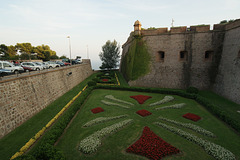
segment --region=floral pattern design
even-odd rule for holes
[[[144,127],[144,129],[141,136],[138,141],[137,141],[129,147],[127,148],[126,152],[131,153],[133,153],[141,155],[154,160],[157,160],[169,155],[176,154],[180,152],[179,149],[178,149],[164,141],[163,139],[158,136],[152,131],[151,131],[149,127]]]
[[[183,114],[185,115],[181,116],[187,119],[189,119],[196,122],[197,121],[201,119],[201,117],[192,113],[186,113],[188,114]]]

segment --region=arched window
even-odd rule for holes
[[[213,55],[214,52],[210,50],[209,50],[205,52],[204,59],[208,61],[212,61]]]
[[[163,62],[165,57],[165,52],[163,51],[158,51],[156,55],[156,61],[159,62]]]
[[[180,61],[187,61],[188,56],[188,52],[186,51],[180,51],[179,57]]]

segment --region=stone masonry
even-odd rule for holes
[[[166,28],[160,28],[148,30],[142,30],[140,21],[136,21],[134,25],[134,32],[131,33],[126,43],[122,46],[123,50],[121,60],[127,54],[135,35],[141,36],[144,41],[146,42],[151,59],[150,66],[151,70],[148,74],[137,79],[137,80],[127,82],[132,86],[154,87],[167,88],[177,88],[184,89],[190,86],[193,86],[200,89],[209,89],[218,93],[235,102],[240,103],[240,26],[240,19],[226,25],[218,24],[217,23],[211,31],[209,25],[205,25],[185,27],[173,27],[169,30]]]
[[[7,134],[27,120],[34,115],[43,109],[52,102],[58,98],[88,77],[93,73],[91,66],[90,60],[83,60],[83,64],[59,69],[33,75],[24,76],[14,79],[2,81],[0,83],[0,138]],[[70,75],[66,75],[70,72],[73,73]]]

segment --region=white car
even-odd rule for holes
[[[57,62],[49,61],[47,62],[49,67],[50,68],[56,68],[61,66],[58,64],[55,63]],[[46,62],[45,62],[45,63],[46,63]]]
[[[43,67],[36,64],[32,62],[22,62],[21,65],[24,66],[31,68],[34,70],[43,70]]]
[[[11,63],[6,61],[0,61],[0,69],[4,69],[9,70],[11,71],[9,72],[16,73],[24,72],[24,69],[20,66],[15,66]]]
[[[42,66],[44,70],[45,69],[48,69],[49,67],[43,63],[41,62],[32,62],[39,66]]]

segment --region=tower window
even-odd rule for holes
[[[164,61],[165,56],[165,52],[163,51],[158,51],[157,55],[156,56],[156,61],[159,62]]]
[[[212,60],[213,56],[213,53],[215,52],[211,51],[206,51],[205,54],[204,58],[205,56],[205,60]]]
[[[181,61],[186,61],[187,59],[187,55],[188,57],[187,53],[189,52],[185,51],[181,51],[179,57]]]

